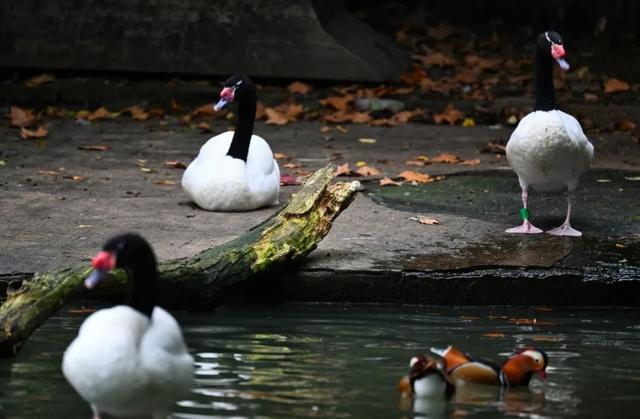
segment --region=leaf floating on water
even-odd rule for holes
[[[376,176],[381,174],[381,172],[377,169],[376,168],[365,165],[363,165],[357,169],[356,173],[363,176]]]
[[[503,338],[505,337],[504,333],[498,332],[488,332],[483,334],[483,336],[489,337],[492,338]]]
[[[421,224],[430,225],[437,225],[441,223],[436,219],[435,219],[420,215],[421,216],[414,217],[410,217],[409,220],[416,221]]]

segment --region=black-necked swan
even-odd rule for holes
[[[237,121],[235,131],[227,131],[208,140],[201,148],[198,155],[187,168],[182,178],[182,188],[198,206],[206,210],[219,211],[245,211],[278,204],[280,177],[279,169],[268,143],[262,138],[253,134],[257,98],[255,86],[247,76],[234,75],[225,82],[218,103],[213,107],[217,111],[233,101],[238,103]]]
[[[158,276],[155,256],[149,244],[137,234],[128,233],[114,237],[108,240],[101,251],[92,259],[93,273],[84,281],[87,288],[94,288],[108,271],[121,267],[128,271],[132,284],[130,296],[127,304],[97,311],[88,317],[80,327],[78,335],[64,353],[62,368],[65,377],[82,398],[91,404],[95,419],[102,413],[122,417],[139,415],[165,417],[169,408],[189,391],[193,382],[194,369],[192,356],[188,352],[179,325],[167,311],[155,305],[155,282]]]
[[[595,150],[585,135],[578,121],[572,116],[557,109],[553,83],[553,59],[557,61],[562,70],[566,71],[570,68],[564,58],[565,52],[560,34],[552,31],[548,31],[538,35],[535,62],[535,110],[524,117],[513,132],[506,147],[506,155],[510,165],[517,174],[522,192],[523,209],[519,212],[524,223],[517,227],[507,229],[506,233],[522,233],[526,234],[541,233],[540,229],[530,223],[528,208],[528,187],[544,192],[567,192],[567,213],[563,225],[546,232],[553,235],[578,237],[583,234],[570,226],[571,202],[571,193],[576,189],[581,175],[588,170]]]

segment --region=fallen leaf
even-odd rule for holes
[[[402,182],[397,182],[387,177],[383,177],[385,178],[379,180],[379,186],[401,186],[402,184]]]
[[[612,93],[628,91],[630,87],[629,83],[615,78],[609,78],[604,84],[604,93]]]
[[[454,107],[453,105],[449,104],[445,108],[441,113],[434,114],[433,119],[436,124],[440,124],[444,121],[448,122],[451,125],[453,125],[463,116],[461,112]]]
[[[296,81],[293,82],[287,86],[287,90],[291,93],[295,93],[299,94],[304,95],[308,94],[312,89],[311,85],[302,82]]]
[[[455,155],[446,153],[443,153],[431,159],[431,162],[434,163],[451,164],[455,164],[461,162],[461,158]]]
[[[421,224],[430,225],[436,225],[441,223],[438,220],[424,216],[420,215],[416,217],[411,217],[408,219],[415,221],[416,221]]]
[[[290,162],[292,163],[286,163],[282,165],[283,167],[288,168],[300,168],[304,166],[300,163],[294,162]]]
[[[98,151],[103,152],[109,150],[109,147],[106,145],[85,145],[81,146],[77,147],[78,150],[93,151]]]
[[[31,87],[40,85],[51,82],[56,80],[55,76],[51,74],[45,73],[34,77],[25,82],[26,85]]]
[[[276,110],[272,108],[265,108],[265,112],[267,117],[266,123],[272,125],[279,125],[279,126],[287,124],[289,121],[289,117],[284,113]]]
[[[57,176],[64,172],[64,168],[60,168],[56,171],[52,170],[41,170],[37,172],[38,175],[47,176]]]
[[[82,181],[86,179],[85,177],[77,175],[66,175],[68,176],[63,176],[64,179],[71,179],[75,181]]]
[[[45,114],[50,117],[55,117],[60,118],[64,117],[68,115],[68,112],[64,109],[59,107],[53,106],[47,106],[45,110]]]
[[[366,162],[362,161],[357,161],[356,163],[356,167],[362,167],[366,165]]]
[[[622,131],[632,131],[636,128],[636,124],[632,121],[628,120],[621,120],[618,125],[618,129]]]
[[[196,123],[196,128],[200,129],[206,132],[211,132],[212,130],[212,129],[209,123],[205,121],[202,121],[197,124]]]
[[[376,139],[370,138],[360,138],[359,137],[358,142],[365,144],[374,144],[378,141]]]
[[[489,337],[492,338],[503,338],[505,337],[504,333],[498,332],[488,332],[483,334],[483,336]]]
[[[336,128],[339,131],[343,133],[347,133],[348,131],[348,129],[340,125],[336,125],[335,129]]]
[[[286,174],[282,174],[280,180],[280,184],[281,186],[285,186],[298,185],[299,183],[296,177],[293,176],[285,173]]]
[[[424,174],[414,171],[404,171],[397,176],[401,177],[410,182],[425,183],[430,183],[436,180],[428,174]]]
[[[435,52],[435,53],[423,55],[415,55],[414,58],[420,61],[424,66],[429,67],[437,66],[441,67],[450,66],[456,64],[456,60],[445,54],[441,52]]]
[[[74,115],[76,119],[87,119],[87,118],[91,113],[90,111],[86,110],[80,110],[74,113],[76,114]]]
[[[427,34],[432,38],[439,41],[444,40],[451,36],[456,31],[454,27],[441,23],[437,24],[439,25],[434,26],[430,26],[427,30]]]
[[[345,111],[348,107],[349,103],[353,102],[354,98],[353,94],[349,94],[342,96],[331,96],[324,99],[320,100],[321,106],[327,106],[332,107],[337,110]]]
[[[212,104],[204,104],[195,109],[191,112],[192,117],[205,116],[214,116],[216,115],[216,111],[214,109]]]
[[[405,162],[405,165],[410,166],[416,166],[421,167],[427,165],[428,163],[423,160],[412,159],[414,160],[409,160]]]
[[[365,165],[360,167],[359,167],[356,172],[362,176],[376,176],[381,174],[381,172],[377,169],[376,168]]]
[[[120,112],[123,113],[129,113],[134,120],[143,121],[148,119],[149,117],[149,113],[148,113],[141,107],[137,105],[136,105],[129,107],[125,108]]]
[[[463,121],[462,126],[465,127],[473,127],[477,124],[475,124],[475,120],[472,118],[465,118]]]
[[[47,136],[48,132],[44,127],[40,125],[35,131],[22,127],[20,129],[20,135],[23,139],[34,138],[43,138]]]
[[[304,111],[304,109],[303,105],[293,103],[288,105],[286,109],[286,113],[287,117],[291,120],[296,120]]]
[[[327,133],[331,131],[331,127],[327,126],[323,126],[320,128],[320,132],[325,133]]]
[[[458,163],[458,165],[475,166],[480,164],[480,159],[471,159],[469,160],[464,160]]]
[[[186,169],[186,165],[183,163],[177,160],[168,160],[170,161],[165,161],[164,164],[167,167],[178,169]]]
[[[28,109],[24,109],[16,106],[11,106],[10,111],[9,117],[11,121],[11,126],[21,127],[25,127],[29,125],[34,122],[35,118],[34,114],[33,114],[32,110]]]
[[[334,177],[341,176],[348,176],[352,174],[352,172],[350,168],[348,163],[344,163],[343,165],[339,165],[334,173]]]
[[[482,154],[483,153],[505,154],[506,154],[506,147],[505,145],[493,142],[489,142],[486,146],[481,149]]]
[[[148,112],[150,116],[161,118],[164,118],[165,114],[165,111],[161,108],[156,107],[154,108],[150,108]]]
[[[114,118],[115,115],[113,114],[104,107],[100,107],[88,115],[86,119],[90,121],[98,120],[103,119],[107,119]]]
[[[160,180],[155,182],[155,184],[164,186],[168,186],[175,185],[176,183],[176,182],[172,180],[168,180],[164,179],[165,180]]]
[[[424,68],[420,67],[416,65],[412,72],[408,73],[402,74],[400,78],[403,83],[410,85],[422,85],[422,81],[429,78]]]
[[[290,159],[290,155],[289,157],[287,154],[280,152],[277,152],[273,153],[275,159],[278,160],[286,160]]]

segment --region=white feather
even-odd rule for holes
[[[277,163],[274,159],[272,151],[266,141],[257,135],[253,135],[251,139],[246,163],[239,159],[233,158],[227,155],[233,135],[232,130],[211,138],[204,144],[195,160],[187,167],[182,179],[182,188],[196,204],[205,210],[232,211],[239,211],[250,210],[278,204],[278,199],[280,180],[280,175]]]
[[[192,356],[188,353],[179,327],[175,319],[161,307],[155,307],[151,321],[145,316],[130,307],[122,305],[96,312],[84,321],[77,337],[66,350],[63,359],[62,369],[66,378],[81,396],[99,411],[117,416],[146,415],[163,413],[188,392],[192,385],[194,369]]]
[[[414,381],[414,392],[417,397],[444,397],[446,390],[446,384],[440,375],[436,373],[432,373]]]
[[[521,185],[524,189],[530,186],[539,191],[554,192],[573,191],[577,186],[581,175],[588,170],[594,151],[593,147],[583,132],[579,123],[574,117],[558,110],[551,111],[536,111],[529,114],[522,119],[512,134],[506,148],[507,158],[511,166],[518,176]]]

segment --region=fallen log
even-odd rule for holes
[[[157,291],[160,306],[172,309],[205,309],[214,307],[222,289],[271,269],[281,267],[300,259],[312,251],[330,230],[333,220],[353,201],[359,182],[344,182],[332,183],[333,173],[331,166],[326,166],[309,177],[298,193],[294,195],[288,204],[273,216],[243,235],[227,243],[201,252],[191,257],[159,263],[160,279]],[[15,356],[32,333],[63,305],[85,294],[83,282],[91,270],[88,263],[51,272],[38,273],[23,282],[20,288],[7,293],[7,298],[0,308],[0,357]],[[97,292],[108,295],[123,294],[127,288],[127,274],[121,270],[115,270],[110,276],[104,287],[98,287]]]

